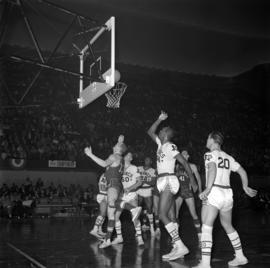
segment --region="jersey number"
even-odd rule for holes
[[[107,179],[104,177],[102,177],[100,181],[101,183],[106,184],[107,183]]]
[[[230,164],[229,160],[225,158],[224,160],[222,157],[218,157],[218,162],[219,160],[218,164],[218,168],[223,168],[228,169],[230,168]]]
[[[122,182],[129,182],[130,178],[128,177],[123,177],[122,180]]]
[[[180,175],[179,178],[179,180],[184,182],[186,178],[184,175]]]

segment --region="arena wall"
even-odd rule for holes
[[[0,186],[4,183],[9,185],[14,182],[19,185],[25,182],[26,178],[29,177],[34,184],[38,178],[41,178],[46,186],[53,182],[56,186],[57,184],[70,185],[71,183],[75,184],[79,184],[84,187],[88,186],[90,184],[97,186],[97,178],[98,174],[94,172],[76,171],[44,171],[36,170],[38,171],[30,170],[21,170],[17,171],[13,170],[0,170]]]
[[[72,183],[81,185],[85,187],[91,184],[97,187],[97,179],[99,175],[97,172],[89,171],[65,171],[31,170],[0,170],[0,185],[6,182],[9,186],[13,182],[19,185],[25,182],[25,180],[28,176],[34,184],[39,177],[45,182],[45,186],[52,182],[56,185],[60,183],[64,185],[68,185]],[[257,189],[270,188],[270,176],[253,175],[249,175],[249,185]],[[241,180],[238,175],[232,174],[231,181],[232,187],[241,188]]]

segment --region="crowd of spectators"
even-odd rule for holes
[[[78,184],[71,184],[67,186],[61,184],[55,185],[53,181],[49,185],[45,185],[42,179],[38,178],[34,184],[30,178],[26,178],[25,182],[20,185],[13,183],[9,185],[5,183],[0,187],[0,217],[16,218],[22,218],[34,215],[34,209],[41,204],[44,205],[70,205],[79,210],[81,209],[82,205],[88,205],[94,203],[96,193],[92,184],[87,187],[83,187]]]
[[[16,158],[22,158],[40,160],[67,160],[80,161],[86,159],[83,150],[86,146],[91,145],[96,153],[102,157],[107,156],[120,133],[125,134],[128,146],[135,154],[137,163],[142,163],[144,156],[148,155],[154,158],[156,147],[152,144],[147,136],[146,131],[159,114],[161,109],[166,110],[169,115],[168,121],[177,131],[176,144],[189,148],[195,162],[201,167],[203,166],[203,155],[205,151],[205,143],[208,133],[214,129],[218,129],[224,133],[226,138],[224,148],[237,159],[246,168],[254,173],[269,174],[270,170],[270,148],[269,144],[270,130],[270,124],[261,105],[261,96],[243,88],[232,79],[207,76],[168,72],[157,70],[143,69],[137,66],[130,69],[124,64],[120,69],[127,67],[122,77],[128,85],[128,89],[122,98],[120,109],[110,109],[105,107],[105,97],[100,98],[83,109],[78,109],[78,105],[74,101],[78,96],[78,81],[63,74],[50,71],[43,72],[38,82],[25,97],[21,107],[14,108],[11,97],[5,94],[7,104],[2,111],[0,118],[0,141],[1,159]],[[22,83],[29,73],[33,73],[33,67],[28,71],[28,65],[24,64],[18,65],[9,63],[10,94],[16,92],[13,98],[20,99],[24,92],[23,88],[27,85]]]
[[[23,109],[5,109],[5,115],[2,119],[4,127],[4,135],[1,136],[2,159],[5,159],[9,157],[18,158],[23,158],[41,160],[47,159],[56,160],[71,160],[75,161],[78,157],[79,149],[85,145],[84,141],[77,138],[78,133],[72,130],[73,129],[68,115],[61,111],[61,107],[59,106],[38,107]]]

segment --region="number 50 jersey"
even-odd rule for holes
[[[138,170],[137,166],[131,164],[131,165],[124,169],[124,172],[122,176],[122,184],[124,189],[128,188],[136,183],[137,180],[136,180],[140,175],[138,171]]]
[[[208,178],[208,164],[212,162],[214,162],[216,166],[216,177],[214,183],[215,184],[217,185],[230,187],[230,175],[231,171],[235,172],[239,169],[240,165],[239,163],[235,161],[235,159],[223,151],[215,150],[211,152],[207,152],[204,156],[205,164],[206,179]],[[207,181],[206,180],[206,185],[207,185]]]

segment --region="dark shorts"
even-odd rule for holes
[[[179,190],[177,194],[177,196],[179,196],[183,199],[194,198],[193,192],[192,189],[191,190],[189,186],[182,187],[184,186],[181,185]]]
[[[108,183],[107,187],[110,188],[115,188],[119,193],[123,191],[123,186],[121,182],[121,181],[114,179],[110,179],[108,182]]]

